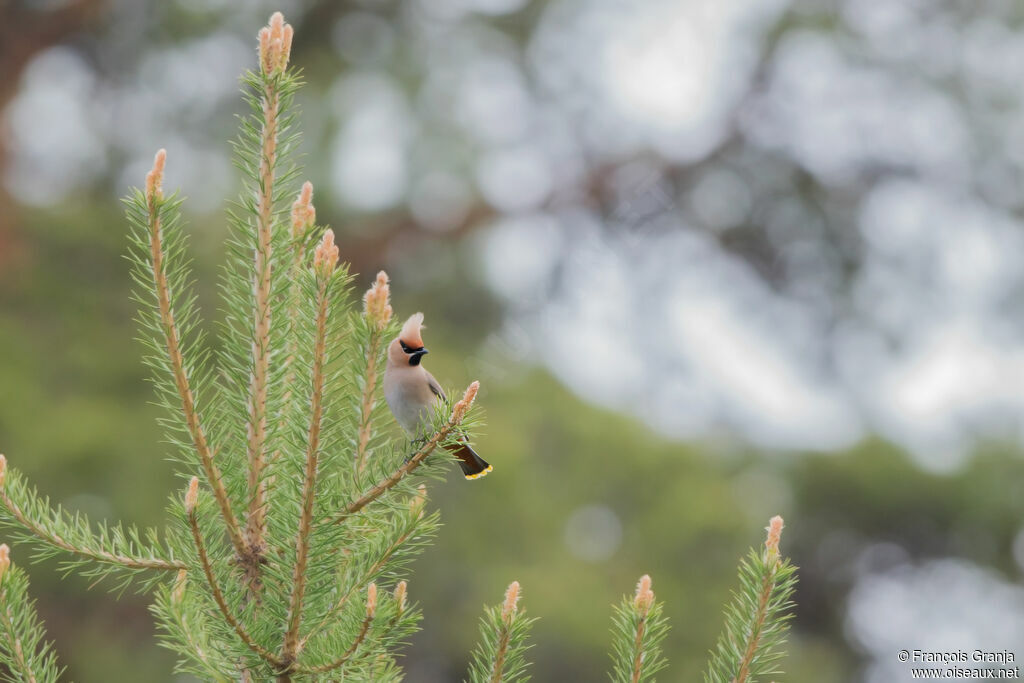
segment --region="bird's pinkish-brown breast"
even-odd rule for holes
[[[440,398],[430,389],[429,374],[420,366],[402,366],[389,363],[385,375],[383,387],[386,401],[396,419],[406,432],[414,435],[419,433],[431,419],[434,403]]]

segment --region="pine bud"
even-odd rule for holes
[[[407,582],[403,580],[396,585],[394,592],[394,598],[396,602],[398,615],[401,615],[406,610],[407,594]]]
[[[280,68],[282,71],[286,69],[289,62],[294,32],[293,27],[289,24],[284,24],[283,33],[281,44],[281,57]]]
[[[298,197],[292,206],[291,214],[292,226],[292,233],[293,237],[297,238],[301,236],[314,225],[316,216],[316,210],[312,203],[313,187],[311,183],[307,181],[303,185]]]
[[[325,232],[321,242],[316,248],[314,256],[314,269],[317,274],[325,277],[330,275],[333,271],[339,260],[339,250],[334,241],[334,232],[328,228]]]
[[[451,422],[455,424],[461,423],[472,404],[476,396],[480,386],[478,381],[475,381],[470,384],[465,393],[463,398],[455,404],[451,418]]]
[[[5,544],[0,544],[0,581],[5,576],[10,566],[9,547]]]
[[[146,176],[145,193],[146,199],[148,203],[152,203],[154,199],[158,200],[163,198],[162,187],[162,183],[166,158],[166,149],[159,149],[155,156],[153,166]]]
[[[423,517],[427,496],[427,490],[425,484],[420,484],[414,497],[410,499],[409,506],[410,513],[420,518]]]
[[[172,603],[179,606],[184,599],[187,577],[187,570],[181,569],[177,574],[171,596]]]
[[[190,481],[184,500],[185,509],[188,514],[192,514],[196,506],[198,499],[198,488],[199,482],[198,477],[193,477]]]
[[[262,27],[258,34],[259,42],[259,58],[261,71],[266,74],[270,72],[272,66],[271,62],[270,41],[270,29],[267,27]]]
[[[7,464],[6,457],[0,453],[0,489],[2,489],[5,483],[6,472]]]
[[[520,589],[520,585],[518,581],[513,581],[508,587],[505,596],[502,612],[502,619],[506,624],[510,623],[511,619],[517,612],[517,604],[519,599]]]
[[[649,575],[643,575],[638,582],[634,602],[634,606],[641,616],[646,616],[654,600],[654,594],[651,588],[652,582]]]
[[[779,516],[775,516],[770,520],[770,524],[766,529],[768,533],[766,542],[765,543],[767,559],[777,561],[779,557],[779,547],[781,532],[784,527],[783,517]]]
[[[270,18],[268,25],[259,31],[259,48],[260,68],[265,76],[271,76],[285,71],[288,64],[293,36],[293,30],[291,26],[284,23],[283,15],[279,12],[275,12]]]
[[[367,590],[367,618],[372,619],[375,615],[377,604],[377,587],[375,583],[370,583]]]
[[[393,312],[390,302],[390,293],[387,273],[383,270],[378,273],[374,283],[364,296],[364,313],[368,320],[379,330],[383,329],[389,322]]]
[[[270,30],[270,34],[271,40],[281,40],[283,36],[284,21],[283,14],[279,11],[272,14],[269,20],[268,27]]]

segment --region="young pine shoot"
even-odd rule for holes
[[[711,658],[705,678],[705,683],[753,683],[781,673],[777,665],[784,654],[783,648],[791,618],[792,596],[797,582],[796,567],[780,555],[779,543],[784,520],[777,515],[771,519],[764,548],[760,553],[752,549],[739,566],[739,589],[733,592],[732,602],[726,608],[724,630],[711,654]]]
[[[521,595],[519,582],[514,582],[508,586],[503,604],[486,608],[481,623],[480,633],[481,639],[473,655],[469,671],[469,682],[474,683],[524,683],[531,678],[526,674],[527,664],[525,653],[531,647],[525,643],[531,626],[535,620],[527,617],[518,605]]]

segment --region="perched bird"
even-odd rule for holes
[[[447,405],[447,399],[439,383],[421,364],[422,357],[429,352],[423,345],[421,334],[423,313],[415,313],[405,323],[398,337],[389,344],[387,363],[383,383],[384,394],[389,407],[398,422],[412,438],[424,438],[436,405]],[[493,468],[475,452],[463,436],[457,444],[448,446],[449,451],[457,457],[466,479],[476,479],[489,473]]]

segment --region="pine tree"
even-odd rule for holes
[[[406,603],[406,583],[398,583],[405,566],[438,527],[437,513],[427,513],[422,478],[443,474],[446,458],[442,447],[471,428],[466,416],[478,388],[474,382],[461,400],[434,416],[430,438],[413,445],[383,427],[379,397],[384,340],[394,335],[387,277],[382,272],[364,297],[362,310],[353,309],[349,274],[330,231],[316,224],[310,183],[297,187],[298,171],[293,160],[297,139],[292,101],[301,79],[288,63],[293,31],[278,12],[259,34],[259,69],[243,79],[250,110],[234,148],[246,185],[230,213],[229,258],[221,279],[222,309],[216,351],[204,336],[190,278],[187,245],[177,196],[164,197],[162,186],[167,153],[159,151],[144,186],[125,200],[131,229],[131,259],[142,337],[167,432],[182,473],[191,478],[184,499],[172,500],[166,532],[94,525],[41,499],[14,468],[7,468],[2,494],[4,517],[22,536],[42,540],[40,555],[62,555],[66,567],[97,577],[113,577],[119,589],[135,579],[157,594],[152,610],[161,627],[163,644],[180,654],[180,669],[210,679],[291,679],[298,675],[328,674],[373,681],[395,675],[394,651],[416,626],[419,613]],[[399,597],[377,585],[401,585]]]
[[[471,435],[475,419],[470,413],[479,385],[472,382],[459,401],[436,410],[426,437],[411,443],[391,429],[379,397],[386,342],[396,336],[387,275],[381,271],[356,308],[347,266],[341,263],[333,232],[317,224],[311,183],[298,184],[294,98],[301,77],[288,65],[293,32],[278,12],[259,33],[259,68],[243,78],[250,110],[233,149],[246,186],[230,211],[229,256],[220,280],[221,308],[216,345],[206,338],[193,291],[179,199],[162,191],[167,154],[160,149],[143,186],[125,200],[144,361],[150,368],[166,434],[187,487],[169,501],[167,526],[162,530],[93,523],[81,514],[53,506],[0,454],[0,522],[21,542],[33,544],[36,558],[59,557],[64,570],[103,580],[120,592],[131,585],[150,593],[161,644],[178,654],[177,669],[210,681],[305,680],[399,681],[398,649],[418,627],[420,613],[409,601],[408,564],[438,530],[438,513],[428,512],[425,479],[442,476],[451,460],[444,449]],[[727,613],[726,631],[713,655],[708,682],[747,683],[772,671],[785,631],[796,573],[777,551],[782,519],[774,519],[765,551],[741,564],[741,589]],[[61,673],[27,593],[26,575],[10,564],[7,545],[0,545],[0,661],[15,681],[56,681]],[[650,681],[666,664],[659,647],[668,623],[646,575],[615,613],[613,681]],[[501,605],[487,608],[468,676],[472,682],[527,681],[526,640],[532,622],[519,608],[520,586],[512,582]]]

